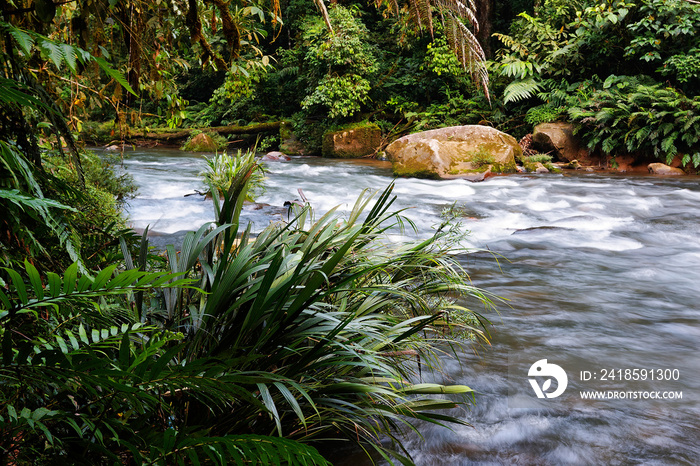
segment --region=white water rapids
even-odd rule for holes
[[[700,464],[700,179],[694,177],[668,178],[580,173],[553,175],[495,177],[482,183],[402,179],[396,180],[397,208],[410,207],[406,213],[424,237],[440,221],[441,210],[455,204],[465,229],[464,246],[491,250],[498,258],[483,252],[460,257],[475,284],[508,300],[491,319],[493,344],[455,360],[446,360],[447,373],[442,381],[468,385],[477,391],[475,405],[468,411],[454,411],[473,425],[449,430],[428,425],[421,426],[422,439],[414,435],[408,439],[410,453],[419,465],[457,465]],[[149,228],[178,245],[178,231],[193,229],[214,218],[211,203],[198,196],[182,197],[203,186],[197,175],[205,166],[200,156],[171,150],[146,150],[125,153],[125,166],[140,187],[140,195],[127,207],[133,228]],[[363,188],[383,189],[392,179],[388,163],[297,158],[287,163],[267,163],[267,191],[258,201],[271,206],[245,212],[258,230],[283,211],[283,201],[297,199],[300,187],[319,215],[337,204],[349,209]],[[541,358],[561,366],[568,374],[568,390],[558,399],[537,400],[528,380],[527,367]],[[635,399],[589,400],[579,396],[585,390],[636,392],[682,392],[682,399],[666,400]],[[678,380],[625,380],[625,369],[678,369]],[[621,379],[610,380],[610,371],[622,370]],[[583,380],[582,371],[590,371],[591,379]],[[355,456],[346,464],[363,462]]]

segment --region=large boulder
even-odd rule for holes
[[[386,148],[386,152],[393,165],[394,173],[399,176],[412,176],[430,178],[473,178],[475,174],[489,172],[513,173],[517,171],[515,158],[522,155],[522,149],[515,138],[491,127],[478,125],[469,125],[443,128],[421,132],[405,136],[395,141]]]
[[[586,165],[589,158],[588,150],[582,147],[579,138],[573,134],[573,125],[565,122],[540,123],[534,129],[532,139],[534,147],[539,151],[547,153],[551,152],[559,160],[565,162],[570,162],[574,160],[579,160]]]
[[[370,123],[361,123],[347,126],[342,129],[335,131],[328,131],[323,134],[322,153],[323,157],[344,158],[360,158],[374,153],[381,144],[381,130],[376,124]]]
[[[661,163],[652,163],[648,165],[648,169],[650,173],[658,175],[685,175],[685,173],[682,169],[678,168],[671,167],[665,164]]]

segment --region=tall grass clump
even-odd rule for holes
[[[235,155],[230,155],[225,152],[217,154],[213,157],[204,157],[207,167],[201,174],[212,195],[216,192],[219,196],[223,196],[229,189],[232,182],[241,169],[253,163],[255,158],[255,154],[253,150],[241,151],[239,148]],[[248,193],[246,200],[252,202],[257,197],[265,193],[264,182],[265,178],[263,166],[256,164],[256,169],[250,177]]]
[[[74,265],[62,275],[41,275],[32,265],[4,270],[5,287],[0,290],[0,339],[3,351],[0,367],[0,453],[4,462],[23,464],[33,461],[56,462],[166,464],[328,464],[315,447],[330,439],[354,442],[388,459],[412,464],[401,444],[401,432],[415,428],[415,422],[465,423],[440,411],[471,400],[468,386],[431,384],[426,366],[439,370],[439,352],[462,345],[454,332],[486,340],[485,321],[457,298],[475,298],[489,307],[489,297],[474,287],[452,254],[448,227],[441,228],[429,239],[397,245],[386,240],[385,232],[402,224],[400,213],[391,211],[393,185],[380,193],[363,193],[350,213],[343,218],[334,209],[314,221],[310,206],[300,207],[289,222],[271,225],[256,236],[238,220],[256,165],[251,161],[239,171],[222,200],[214,196],[217,221],[187,235],[179,251],[168,246],[165,270],[154,270],[144,235],[140,250],[131,252],[124,242],[124,267],[114,265],[90,276],[79,275]]]

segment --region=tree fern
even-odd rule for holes
[[[458,0],[407,0],[406,6],[409,13],[409,18],[420,31],[427,31],[432,37],[435,29],[434,20],[436,13],[443,28],[448,44],[464,68],[469,71],[473,81],[482,88],[486,96],[490,98],[488,87],[489,82],[488,73],[485,66],[485,55],[483,49],[473,31],[478,31],[479,26],[475,15],[476,7],[473,0],[467,0],[463,2]],[[377,5],[386,4],[391,14],[399,15],[401,11],[397,0],[377,0]]]

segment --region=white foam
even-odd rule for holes
[[[489,178],[484,187],[489,188],[493,186],[506,187],[520,187],[520,182],[504,177],[500,177]]]
[[[467,184],[468,182],[464,180],[436,181],[428,180],[398,179],[394,191],[397,194],[402,194],[411,196],[424,195],[445,199],[452,201],[456,199],[463,199],[476,193],[475,189]]]
[[[696,191],[692,191],[688,189],[680,189],[676,191],[674,191],[674,194],[676,194],[683,198],[688,199],[695,201],[700,201],[700,192]]]
[[[634,218],[630,217],[625,217],[621,218],[617,217],[587,216],[582,219],[579,215],[566,218],[560,219],[553,222],[556,227],[570,228],[579,231],[602,231],[609,232],[629,225],[634,222]]]
[[[183,230],[195,230],[205,223],[214,220],[213,206],[211,202],[192,202],[184,200],[180,201],[170,201],[165,204],[144,202],[134,202],[128,210],[129,222],[133,228],[144,228],[150,225],[151,229],[165,233],[172,233]]]
[[[526,205],[530,210],[537,212],[541,212],[558,209],[564,209],[570,207],[570,204],[566,201],[562,200],[555,202],[527,202]]]

